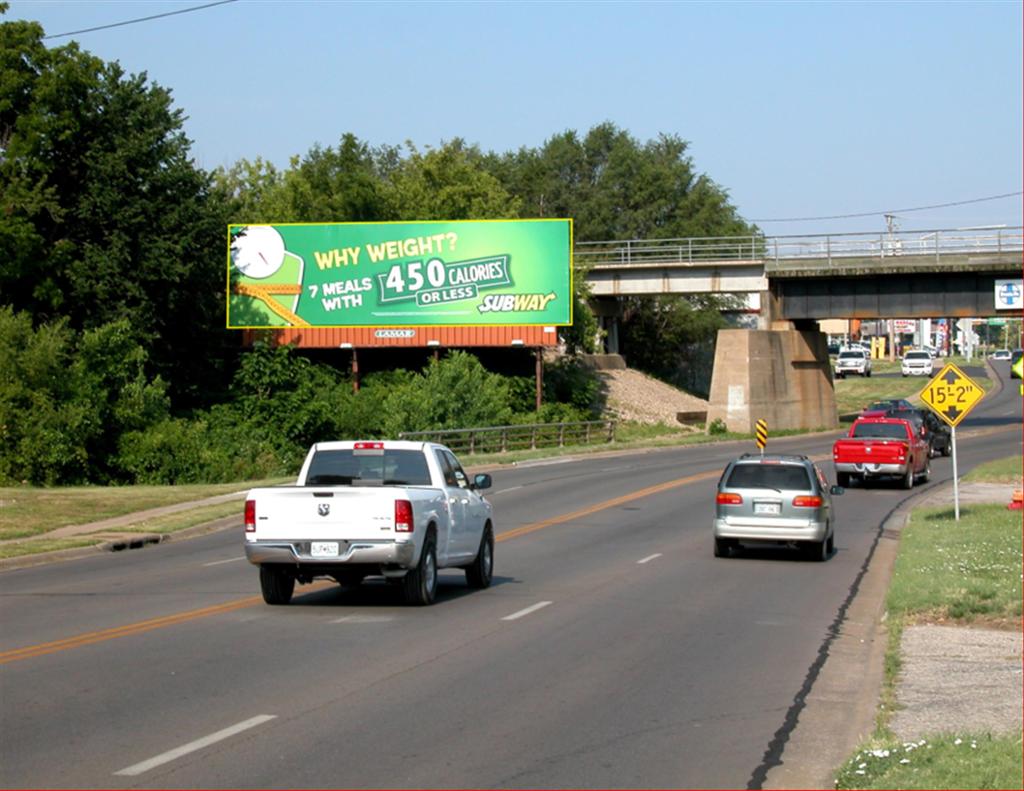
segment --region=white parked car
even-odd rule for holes
[[[1009,349],[997,349],[990,355],[990,359],[997,360],[1011,360],[1011,353]]]
[[[912,350],[905,353],[902,359],[901,372],[904,377],[911,375],[931,376],[933,372],[933,357],[927,350]]]

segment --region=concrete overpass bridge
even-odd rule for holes
[[[712,293],[759,295],[748,302],[754,310],[764,309],[761,297],[770,297],[771,319],[791,319],[974,316],[996,315],[992,296],[995,279],[1020,275],[1024,250],[1024,227],[990,229],[909,231],[877,234],[859,233],[772,237],[751,236],[581,243],[576,246],[575,260],[586,272],[593,296],[598,302],[639,295]]]
[[[766,419],[773,428],[826,428],[838,426],[831,369],[824,335],[818,331],[817,320],[829,318],[924,318],[1009,315],[995,307],[996,280],[1021,278],[1024,255],[1024,227],[963,230],[959,229],[773,237],[758,236],[601,242],[577,244],[574,260],[585,269],[597,311],[608,334],[609,351],[617,351],[617,301],[627,296],[701,293],[745,295],[747,307],[758,315],[757,330],[724,330],[719,333],[709,403],[708,421],[721,417],[732,431],[750,432],[756,419]]]

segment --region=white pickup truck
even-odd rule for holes
[[[464,569],[470,587],[488,588],[492,579],[494,540],[491,505],[480,492],[493,484],[488,474],[477,474],[471,482],[453,453],[443,445],[408,441],[343,441],[317,443],[310,449],[294,486],[252,489],[245,503],[245,548],[248,561],[259,566],[262,595],[267,604],[288,604],[296,583],[310,583],[315,577],[330,576],[342,585],[358,585],[367,576],[382,576],[402,587],[407,603],[427,606],[435,600],[439,568],[456,567]]]

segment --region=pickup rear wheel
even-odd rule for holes
[[[272,605],[284,605],[289,603],[294,591],[295,577],[284,570],[272,566],[260,565],[260,581],[263,598],[266,603]]]
[[[494,539],[491,525],[487,524],[483,533],[477,555],[472,564],[465,568],[467,583],[471,588],[484,589],[490,586],[493,572],[493,561]]]
[[[907,472],[902,482],[902,489],[912,489],[914,482],[914,473],[913,468],[914,462],[911,458],[908,462]]]
[[[437,574],[435,540],[433,533],[430,533],[425,540],[420,559],[416,567],[408,572],[403,579],[403,592],[406,603],[412,605],[423,606],[432,604],[435,600],[437,585]]]
[[[850,485],[851,475],[847,472],[837,472],[837,484],[844,488],[848,488]]]

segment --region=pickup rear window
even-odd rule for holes
[[[305,485],[309,486],[324,485],[346,485],[363,486],[386,485],[429,486],[431,482],[430,473],[423,452],[416,450],[385,450],[381,455],[354,455],[352,450],[326,450],[315,453],[308,470]]]
[[[854,426],[852,437],[859,438],[898,439],[907,440],[907,431],[904,423],[865,423]]]
[[[806,471],[803,466],[753,463],[754,464],[737,464],[733,469],[725,486],[729,488],[766,488],[782,490],[806,490],[811,489],[811,482]]]

